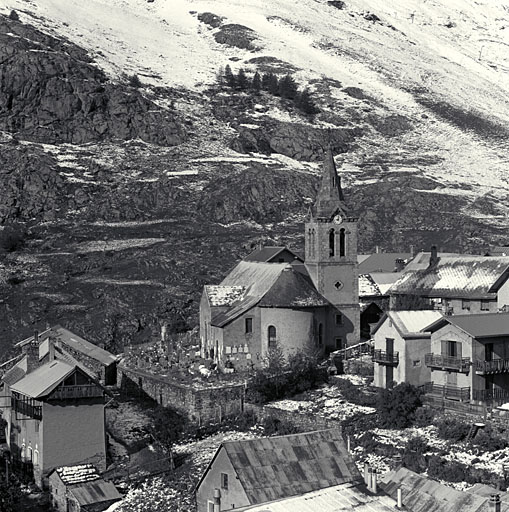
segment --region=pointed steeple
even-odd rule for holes
[[[345,210],[344,198],[341,186],[341,181],[337,171],[333,155],[331,143],[329,143],[324,155],[323,171],[320,188],[314,206],[314,215],[319,218],[325,218],[329,219],[339,209],[343,211]]]

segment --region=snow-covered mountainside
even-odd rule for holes
[[[489,243],[508,243],[509,205],[508,143],[509,129],[509,3],[501,0],[213,0],[0,0],[0,223],[18,220],[29,224],[24,248],[0,257],[0,313],[5,315],[0,341],[45,319],[65,323],[94,339],[118,345],[131,336],[150,337],[164,317],[181,326],[194,324],[201,285],[219,281],[230,266],[260,241],[290,244],[296,251],[302,250],[302,221],[316,190],[321,150],[330,133],[351,208],[360,218],[360,250],[366,252],[378,245],[387,250],[427,249],[433,241],[444,250],[482,251]],[[268,94],[234,90],[218,82],[218,74],[228,63],[234,71],[291,73],[301,89],[308,87],[320,111],[315,117],[306,116],[290,102]],[[7,17],[15,9],[20,21]],[[128,79],[138,75],[142,86]]]

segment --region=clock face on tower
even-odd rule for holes
[[[336,224],[341,224],[343,220],[342,216],[339,214],[338,214],[334,216],[333,221]]]

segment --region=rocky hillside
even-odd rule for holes
[[[0,234],[17,229],[22,243],[0,247],[0,343],[6,346],[45,322],[59,322],[117,351],[131,339],[143,340],[156,335],[163,320],[177,330],[195,325],[199,297],[204,283],[218,282],[231,266],[259,242],[284,243],[301,252],[304,216],[316,192],[322,148],[330,133],[352,211],[360,217],[360,250],[426,248],[436,242],[443,250],[481,251],[488,243],[506,243],[508,222],[507,134],[509,129],[507,64],[504,50],[509,15],[502,2],[483,3],[459,0],[451,7],[445,2],[354,0],[347,2],[305,0],[298,5],[284,0],[269,2],[162,0],[117,0],[69,1],[9,0],[0,7],[0,156]],[[311,117],[297,110],[293,102],[267,94],[235,90],[218,81],[218,71],[228,63],[236,71],[290,73],[301,88],[308,87],[321,113]],[[7,16],[15,8],[19,21]]]

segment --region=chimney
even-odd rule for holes
[[[55,360],[55,347],[56,341],[55,337],[54,337],[50,335],[48,339],[48,361],[51,362]]]
[[[377,470],[375,469],[373,469],[371,475],[371,493],[372,491],[375,495],[378,492],[377,487],[378,482],[377,481]]]
[[[214,490],[214,507],[213,505],[214,512],[220,512],[221,508],[221,494],[220,489],[216,488]]]
[[[430,267],[436,265],[438,262],[439,261],[437,249],[436,245],[433,245],[431,248],[431,253],[430,257],[429,264]]]
[[[364,465],[364,480],[365,484],[369,489],[370,485],[370,473],[369,475],[370,470],[370,466],[368,462],[365,462]]]
[[[415,247],[412,243],[412,245],[410,245],[410,254],[412,259],[414,258],[415,254]]]
[[[403,259],[402,258],[399,258],[395,259],[395,272],[402,272],[405,266],[405,263]]]
[[[398,489],[397,490],[397,507],[398,509],[402,509],[403,508],[402,499],[402,489],[400,488]]]
[[[402,458],[401,454],[397,454],[393,456],[392,467],[393,470],[396,471],[402,466]]]
[[[39,359],[39,332],[36,330],[34,333],[33,339],[27,344],[23,348],[23,353],[26,354],[27,360],[27,374],[31,372],[37,368],[40,364]]]
[[[380,253],[380,248],[377,244],[375,247],[375,251],[377,254]]]
[[[498,494],[492,494],[490,498],[489,505],[489,511],[492,512],[501,512],[501,504],[500,495]]]

